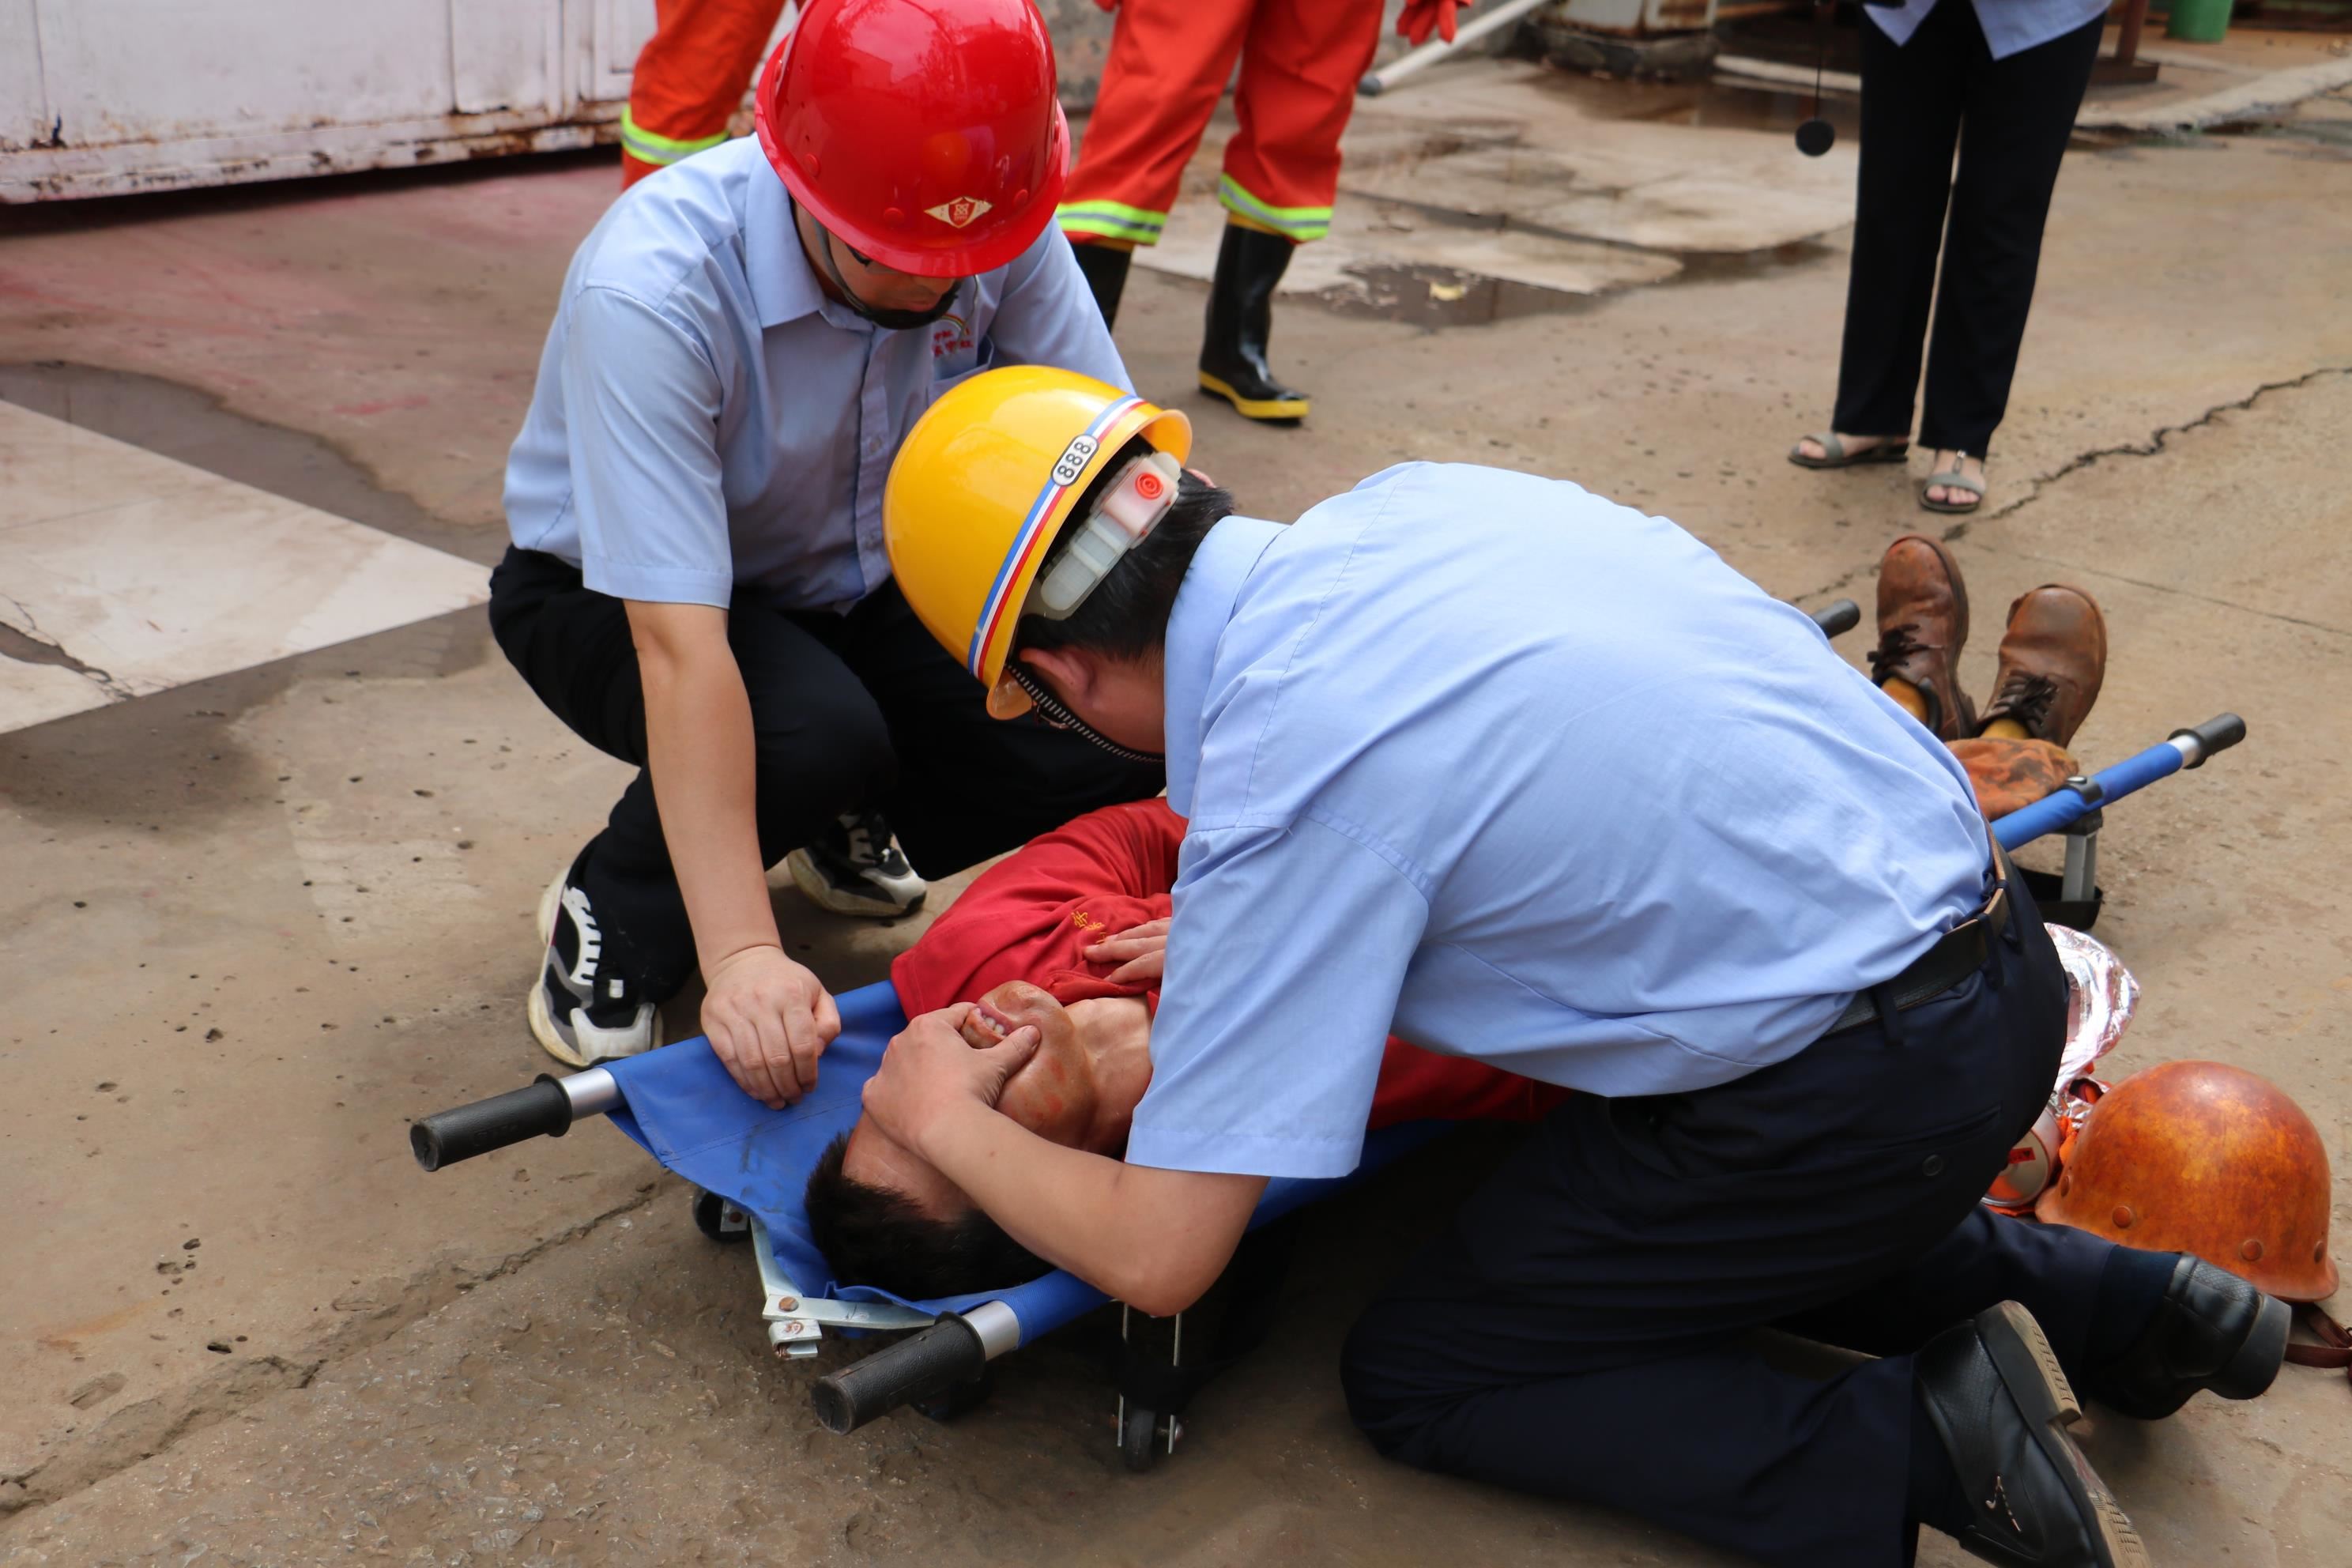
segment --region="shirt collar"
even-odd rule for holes
[[[753,299],[762,329],[778,326],[820,310],[824,301],[822,289],[798,237],[793,201],[781,178],[763,162],[751,171],[745,205],[746,263]]]
[[[1181,585],[1170,615],[1164,643],[1165,750],[1169,803],[1179,816],[1191,817],[1205,728],[1205,707],[1219,645],[1245,581],[1285,525],[1234,514],[1217,522],[1202,541]]]

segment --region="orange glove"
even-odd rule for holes
[[[1952,742],[1949,748],[1969,775],[1980,813],[1990,821],[2030,805],[2063,788],[2066,779],[2080,771],[2080,763],[2068,752],[2051,742],[2032,739],[1976,738]]]
[[[1466,0],[1407,0],[1395,30],[1417,47],[1426,42],[1433,30],[1449,45],[1454,41],[1457,29],[1456,14]]]

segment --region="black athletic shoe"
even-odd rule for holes
[[[2242,1279],[2189,1254],[2180,1255],[2156,1317],[2131,1349],[2084,1376],[2084,1393],[2121,1414],[2143,1420],[2170,1416],[2198,1392],[2210,1390],[2224,1399],[2249,1400],[2268,1390],[2283,1363],[2293,1316],[2289,1307]]]
[[[845,814],[817,839],[787,856],[786,866],[801,891],[822,908],[839,914],[892,919],[919,910],[928,889],[898,847],[887,823],[877,811]]]
[[[2081,1409],[2042,1330],[2024,1306],[2004,1301],[1935,1337],[1916,1357],[1916,1393],[1944,1447],[1972,1513],[1969,1527],[1955,1537],[1972,1555],[2015,1568],[2149,1568],[2146,1548],[2120,1508],[2064,1428],[2080,1419]]]
[[[658,1009],[651,1001],[640,999],[635,984],[603,965],[603,938],[585,891],[572,884],[569,868],[551,883],[539,904],[539,930],[546,944],[541,972],[530,991],[526,1007],[533,1035],[549,1053],[575,1068],[645,1052],[661,1044]]]

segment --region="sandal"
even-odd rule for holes
[[[1883,439],[1876,445],[1851,454],[1834,431],[1807,435],[1804,438],[1821,445],[1825,455],[1820,458],[1807,456],[1794,446],[1790,450],[1789,460],[1800,467],[1819,469],[1829,469],[1872,463],[1901,462],[1907,458],[1909,441],[1892,438]]]
[[[1935,512],[1951,514],[1970,513],[1978,509],[1987,492],[1987,486],[1982,480],[1968,477],[1957,465],[1952,470],[1932,474],[1919,483],[1918,499],[1923,509]],[[1926,492],[1936,486],[1968,492],[1966,500],[1937,500],[1929,498]],[[1964,463],[1969,456],[1962,451],[1958,456],[1958,463]]]

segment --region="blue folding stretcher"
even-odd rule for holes
[[[411,1126],[412,1148],[426,1171],[539,1135],[562,1135],[578,1118],[604,1114],[662,1163],[698,1187],[697,1219],[714,1237],[748,1236],[760,1269],[768,1336],[779,1356],[815,1356],[828,1329],[856,1332],[916,1331],[910,1337],[818,1380],[815,1408],[824,1425],[843,1433],[905,1404],[948,1410],[982,1380],[987,1363],[1107,1303],[1102,1292],[1061,1270],[1010,1289],[912,1302],[865,1286],[835,1282],[810,1237],[801,1201],[810,1173],[827,1145],[859,1118],[861,1090],[906,1019],[894,989],[886,982],[838,996],[842,1030],[824,1056],[818,1088],[795,1106],[772,1111],[740,1090],[701,1037],[423,1118]],[[1995,836],[2011,849],[2053,831],[2068,834],[2066,873],[2036,891],[2048,920],[2086,927],[2098,908],[2095,853],[2100,807],[2242,740],[2243,721],[2225,713],[1993,824]],[[1188,1384],[1179,1373],[1204,1359],[1198,1339],[1186,1361],[1187,1314],[1150,1321],[1122,1307],[1122,1338],[1148,1341],[1159,1373],[1129,1358],[1123,1372],[1118,1428],[1129,1465],[1140,1469],[1174,1446]],[[1345,1186],[1445,1131],[1445,1123],[1416,1123],[1370,1134],[1358,1172],[1339,1181],[1273,1181],[1252,1224],[1255,1229]],[[1815,616],[1832,636],[1855,624],[1859,608],[1843,600]]]
[[[842,1029],[823,1058],[817,1089],[794,1106],[773,1111],[739,1089],[700,1037],[419,1120],[410,1130],[417,1160],[428,1170],[535,1136],[563,1134],[576,1119],[599,1113],[704,1194],[697,1217],[713,1236],[746,1232],[760,1268],[767,1335],[779,1356],[815,1356],[827,1329],[855,1332],[920,1330],[914,1337],[819,1381],[814,1398],[821,1421],[844,1432],[901,1405],[934,1402],[976,1384],[987,1362],[1106,1304],[1103,1293],[1060,1269],[1010,1289],[913,1302],[868,1287],[835,1282],[811,1237],[801,1202],[809,1175],[827,1145],[858,1120],[862,1088],[906,1018],[893,986],[884,982],[837,996]],[[1254,1229],[1346,1185],[1446,1131],[1445,1123],[1414,1123],[1370,1134],[1358,1172],[1339,1181],[1273,1181],[1253,1221]],[[1121,1396],[1121,1440],[1138,1468],[1174,1442],[1176,1411]],[[1171,1368],[1183,1365],[1183,1315],[1150,1330]]]

